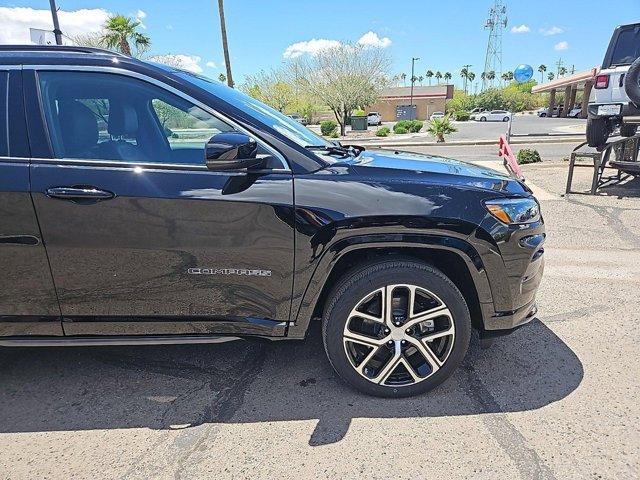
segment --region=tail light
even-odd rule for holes
[[[609,82],[609,75],[597,75],[594,87],[597,89],[604,89],[608,88]]]

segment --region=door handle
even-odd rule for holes
[[[53,187],[46,190],[46,195],[52,198],[71,200],[89,200],[98,201],[111,199],[115,197],[114,193],[91,186],[74,186],[70,187]]]

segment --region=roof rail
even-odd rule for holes
[[[128,57],[121,53],[99,48],[79,46],[59,45],[0,45],[0,52],[9,51],[14,51],[25,52],[32,51],[39,52],[37,51],[48,52],[54,51],[78,53],[94,54],[113,55],[121,57]]]

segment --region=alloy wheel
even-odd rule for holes
[[[413,285],[397,284],[377,289],[360,300],[350,313],[343,330],[343,342],[345,351],[352,367],[363,377],[376,384],[395,387],[410,386],[425,380],[435,373],[444,365],[452,350],[455,338],[455,327],[451,311],[441,299],[427,289]]]

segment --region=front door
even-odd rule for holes
[[[52,159],[33,159],[31,169],[32,193],[61,306],[66,335],[257,333],[262,334],[284,334],[283,322],[288,320],[293,270],[293,179],[285,163],[279,163],[270,172],[254,175],[239,172],[219,173],[207,170],[204,161],[204,144],[213,134],[237,128],[188,99],[142,79],[113,73],[42,71],[30,73],[36,77],[53,151]],[[281,160],[277,153],[258,141],[263,151]]]

